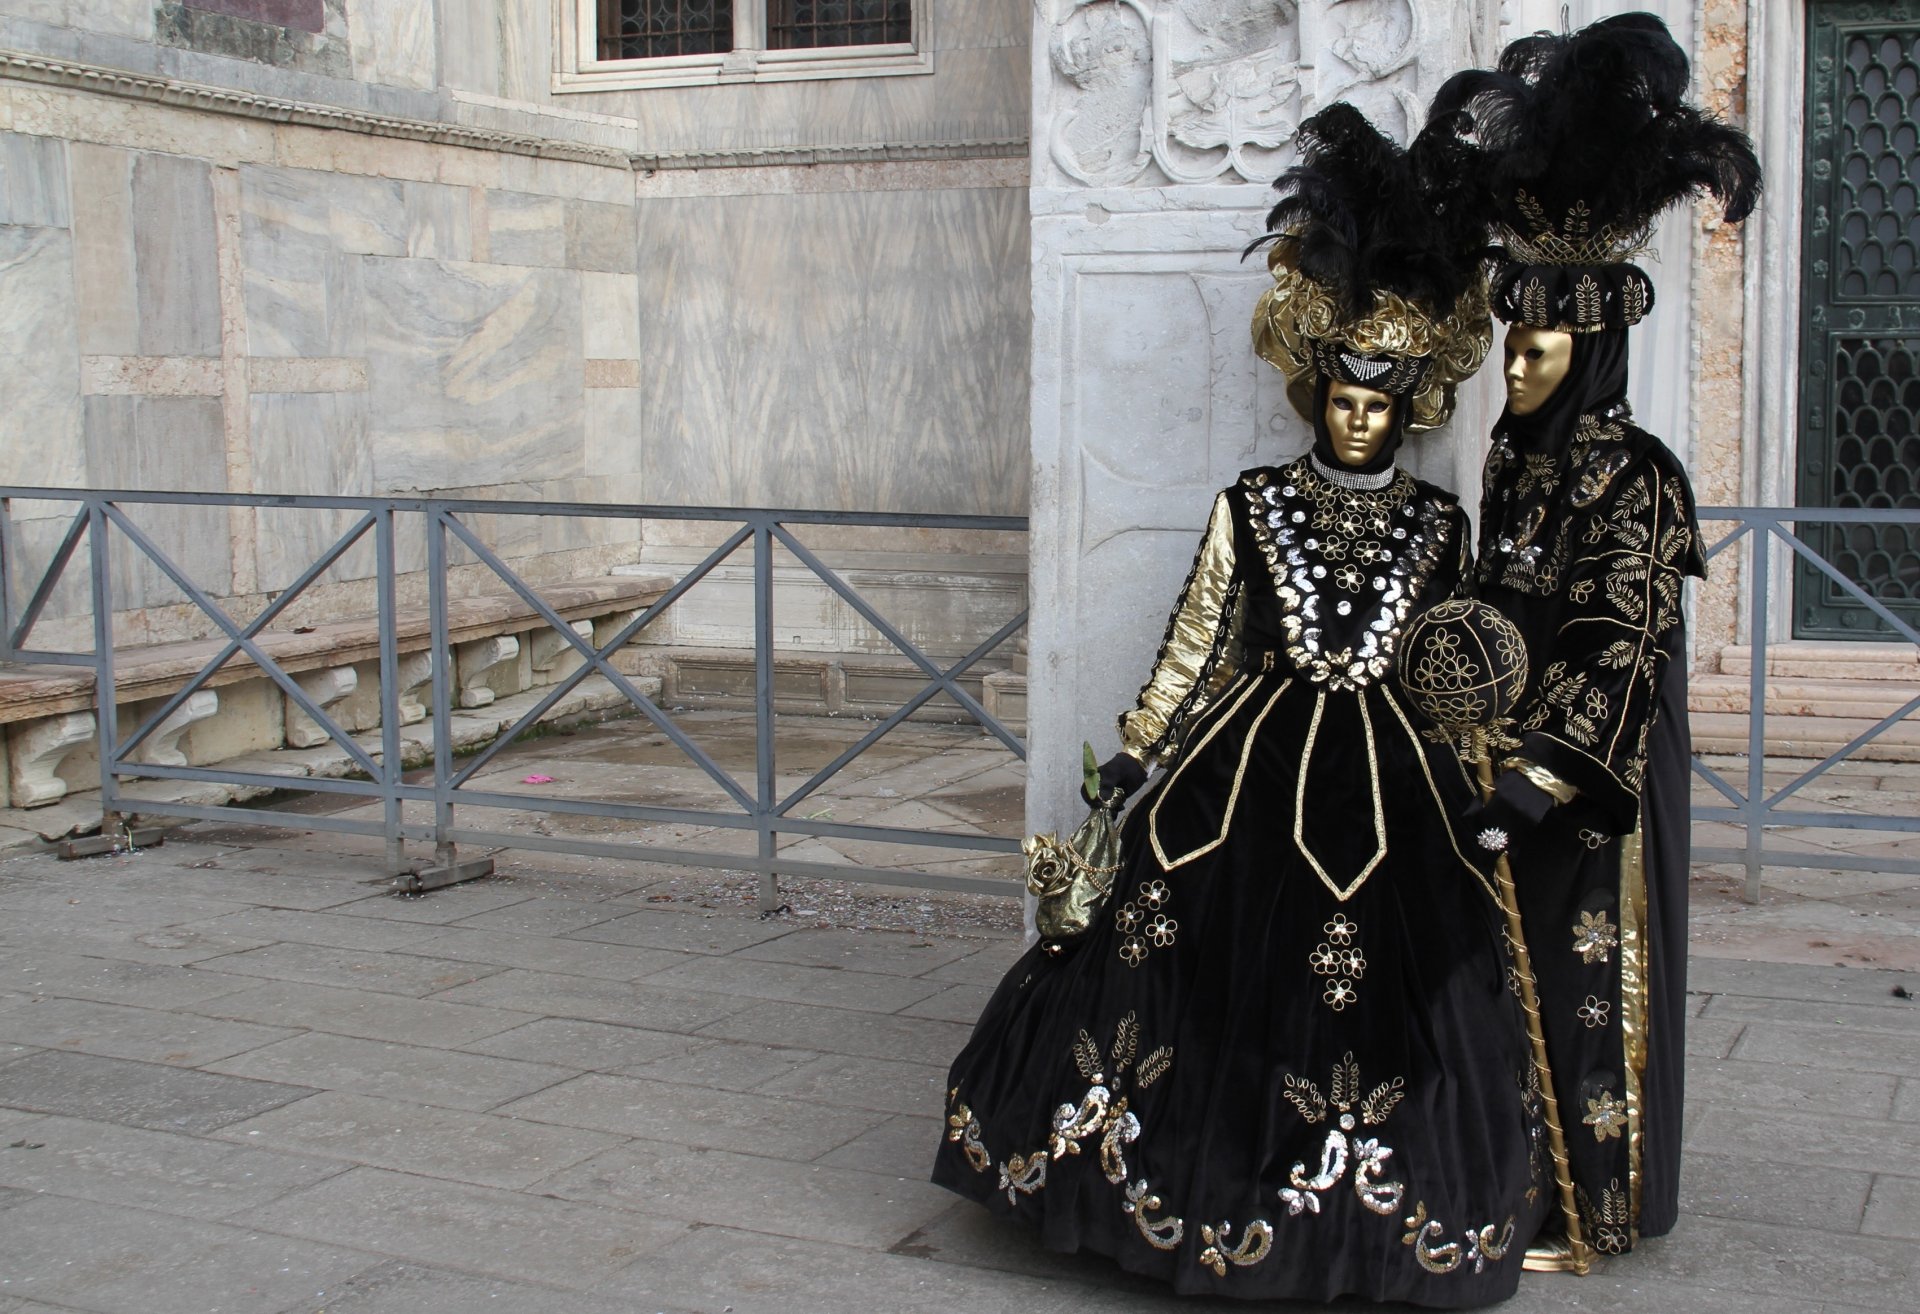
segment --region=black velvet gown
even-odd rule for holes
[[[1300,461],[1249,472],[1221,495],[1150,682],[1122,732],[1170,765],[1128,814],[1115,893],[1090,932],[1057,956],[1036,945],[1004,979],[954,1066],[934,1181],[1034,1225],[1049,1248],[1100,1252],[1183,1293],[1321,1300],[1347,1295],[1449,1308],[1494,1303],[1515,1291],[1524,1247],[1553,1197],[1537,1088],[1510,979],[1502,919],[1487,876],[1469,863],[1449,821],[1470,801],[1470,784],[1448,749],[1426,742],[1392,682],[1396,638],[1413,614],[1448,595],[1461,571],[1468,524],[1452,497],[1394,470],[1385,489],[1343,489]]]
[[[1528,442],[1523,427],[1497,439],[1486,469],[1476,592],[1518,624],[1527,641],[1533,678],[1519,711],[1520,757],[1577,788],[1578,796],[1552,808],[1538,829],[1515,837],[1510,853],[1582,1222],[1587,1241],[1603,1253],[1623,1253],[1637,1236],[1661,1236],[1677,1221],[1683,1095],[1690,767],[1683,592],[1685,577],[1704,575],[1692,490],[1678,461],[1658,439],[1633,425],[1618,400],[1576,409],[1561,438],[1550,420]],[[1625,388],[1623,343],[1617,370],[1576,368],[1562,389],[1617,398]]]

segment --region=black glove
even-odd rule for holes
[[[1141,761],[1122,751],[1111,758],[1099,768],[1098,790],[1100,796],[1098,800],[1088,797],[1084,784],[1081,790],[1082,798],[1092,807],[1103,803],[1116,809],[1146,782],[1147,772]]]
[[[1490,855],[1504,852],[1517,840],[1537,827],[1555,802],[1554,797],[1517,771],[1509,770],[1501,773],[1490,798],[1469,807],[1462,816],[1462,828],[1469,842]]]

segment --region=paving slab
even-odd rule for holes
[[[559,1127],[336,1091],[325,1091],[243,1122],[221,1127],[219,1137],[233,1142],[481,1185],[518,1189],[620,1143],[618,1138],[570,1127]]]
[[[1754,1020],[1747,1023],[1729,1054],[1734,1058],[1787,1065],[1823,1067],[1830,1070],[1889,1073],[1909,1077],[1920,1077],[1920,1037],[1883,1033],[1864,1033],[1850,1029]]]
[[[584,1071],[613,1071],[636,1065],[682,1058],[712,1047],[712,1042],[677,1033],[573,1019],[545,1018],[467,1043],[462,1048],[473,1053],[545,1062]]]
[[[314,1032],[301,1034],[205,1066],[209,1071],[446,1108],[480,1112],[579,1074],[574,1068]]]
[[[945,987],[940,992],[900,1011],[906,1016],[931,1018],[961,1023],[971,1029],[994,991],[991,986],[959,984]]]
[[[8,1210],[0,1236],[0,1271],[8,1274],[8,1290],[66,1308],[113,1314],[206,1314],[210,1311],[276,1311],[346,1280],[374,1263],[372,1257],[343,1245],[317,1244],[240,1226],[225,1225],[100,1203],[43,1196]]]
[[[1724,1058],[1731,1052],[1747,1025],[1744,1020],[1695,1017],[1686,1022],[1685,1051],[1688,1057]]]
[[[291,943],[280,943],[223,957],[207,964],[207,969],[228,974],[418,997],[438,993],[491,975],[500,969],[492,965],[430,957],[423,954],[373,951]]]
[[[683,1085],[602,1074],[589,1074],[495,1110],[500,1115],[697,1147],[727,1149],[801,1161],[813,1159],[878,1124],[885,1116],[866,1111],[831,1108],[794,1099],[715,1090],[704,1091],[695,1099]]]
[[[478,982],[441,993],[435,1000],[452,1005],[478,1005],[536,1015],[638,1025],[654,1030],[693,1031],[749,1006],[751,1001],[712,991],[698,993],[682,989],[663,989],[655,979],[641,985],[549,972],[507,969]]]
[[[0,896],[0,913],[11,928],[28,925],[56,927],[67,921],[81,919],[150,929],[206,920],[245,909],[249,905],[242,901],[189,896],[163,891],[141,893],[127,889],[125,882],[109,879],[87,884],[28,884]]]
[[[1757,1019],[1778,1023],[1795,1023],[1813,1027],[1832,1027],[1867,1033],[1882,1032],[1911,1037],[1920,1036],[1920,1008],[1911,1003],[1898,1007],[1823,1000],[1761,998],[1728,994],[1715,996],[1707,1006],[1705,1017],[1721,1019]]]
[[[48,997],[0,1006],[0,1040],[112,1057],[196,1067],[295,1035],[291,1030],[94,1001]]]
[[[879,1124],[814,1160],[822,1165],[890,1175],[905,1175],[924,1178],[931,1173],[936,1148],[945,1129],[943,1119],[927,1116],[899,1115]]]
[[[1680,1169],[1683,1214],[1738,1219],[1843,1234],[1858,1233],[1874,1178],[1870,1172],[1796,1163],[1786,1164],[1689,1148]]]
[[[872,1015],[801,1004],[765,1003],[741,1010],[703,1028],[700,1034],[734,1039],[788,1044],[826,1052],[877,1058],[891,1058],[901,1055],[940,1056],[943,1061],[957,1054],[971,1035],[971,1027],[939,1019]]]
[[[281,941],[373,951],[397,950],[420,946],[443,933],[438,924],[423,924],[333,913],[267,908],[247,908],[206,922],[198,922],[174,929],[256,939],[267,944]]]
[[[5,915],[5,924],[0,926],[0,946],[30,949],[57,942],[63,951],[89,957],[181,966],[271,943],[269,937],[237,935],[209,929],[219,921],[159,925],[122,921],[102,921],[87,909],[69,908],[56,911],[40,911],[24,916]]]
[[[412,950],[441,958],[629,982],[682,961],[686,955],[664,950],[512,932],[472,929],[463,922],[459,928],[443,930],[425,945]]]
[[[481,1310],[496,1310],[506,1314],[638,1314],[629,1302],[592,1297],[583,1293],[389,1260],[363,1272],[315,1298],[296,1303],[280,1314],[472,1314]],[[646,1314],[690,1314],[680,1306],[648,1305]],[[0,1301],[0,1314],[8,1314],[5,1304]]]
[[[743,1091],[758,1089],[824,1058],[815,1051],[742,1042],[698,1041],[699,1049],[620,1067],[616,1071],[622,1075],[718,1089]]]
[[[33,949],[0,954],[0,990],[29,995],[49,995],[154,1008],[187,1007],[247,988],[247,979],[189,968],[114,960]]]
[[[1024,943],[1017,939],[1009,941],[997,941],[925,974],[925,980],[994,987],[1000,982],[1024,952]]]
[[[339,1162],[282,1154],[190,1136],[59,1116],[40,1116],[9,1130],[12,1143],[0,1148],[0,1184],[16,1189],[212,1220],[257,1206],[346,1170]]]
[[[649,985],[718,992],[737,997],[812,1004],[860,1012],[892,1013],[929,998],[943,988],[936,984],[880,974],[747,960],[738,956],[697,959],[650,975],[646,980]]]
[[[739,950],[737,959],[776,962],[808,966],[852,969],[864,972],[917,977],[968,955],[970,947],[963,941],[937,940],[913,933],[808,928]]]
[[[1637,1284],[1657,1290],[1667,1280],[1768,1299],[1798,1300],[1805,1309],[1832,1302],[1880,1310],[1910,1309],[1920,1304],[1920,1252],[1907,1243],[1879,1238],[1821,1232],[1813,1245],[1802,1229],[1738,1220],[1696,1217],[1686,1221],[1683,1231],[1636,1249],[1631,1259]]]
[[[778,921],[697,912],[647,909],[573,931],[569,938],[702,954],[726,954],[792,933],[793,927]]]
[[[890,1113],[932,1115],[943,1111],[947,1067],[923,1063],[829,1054],[756,1088],[765,1094],[790,1095],[818,1103]]]
[[[269,981],[198,1004],[196,1011],[208,1015],[380,1040],[449,1048],[517,1026],[533,1018],[526,1012],[287,982]]]
[[[120,882],[127,892],[192,896],[239,905],[285,908],[310,911],[347,905],[383,896],[369,882],[369,873],[361,867],[328,873],[297,872],[256,862],[247,870],[177,867],[125,879]]]
[[[911,1258],[822,1243],[771,1237],[725,1228],[701,1228],[600,1284],[596,1292],[633,1302],[636,1309],[650,1307],[657,1301],[678,1302],[716,1314],[729,1309],[736,1314],[793,1314],[797,1311],[882,1310],[895,1314],[1041,1314],[1095,1307],[1086,1288],[1069,1282],[927,1264]]]
[[[1867,1203],[1861,1230],[1867,1234],[1920,1242],[1920,1175],[1899,1176],[1881,1173],[1873,1179],[1871,1195]],[[1920,1174],[1920,1163],[1909,1161],[1905,1166]]]
[[[315,1093],[308,1088],[194,1071],[157,1064],[58,1051],[41,1051],[0,1067],[0,1105],[156,1130],[205,1133]]]
[[[509,883],[494,884],[483,880],[462,885],[446,887],[421,897],[387,894],[374,895],[339,909],[340,915],[366,917],[383,920],[424,924],[449,925],[484,912],[523,902],[533,896]]]
[[[1732,1105],[1747,1109],[1770,1108],[1882,1120],[1891,1117],[1897,1078],[1887,1074],[1850,1072],[1816,1067],[1798,1067],[1736,1059],[1692,1059],[1687,1064],[1685,1093],[1687,1100]]]
[[[1895,1165],[1920,1165],[1920,1125],[1851,1117],[1801,1113],[1699,1102],[1699,1113],[1691,1122],[1683,1142],[1683,1154],[1694,1150],[1776,1162],[1817,1164],[1873,1172]]]
[[[1902,1077],[1896,1093],[1892,1117],[1899,1121],[1920,1121],[1920,1078]]]
[[[543,1194],[754,1232],[884,1250],[951,1206],[952,1196],[921,1177],[889,1176],[769,1159],[761,1156],[635,1140],[542,1181]]]
[[[555,937],[590,926],[613,920],[630,912],[628,907],[584,900],[534,897],[521,902],[468,917],[454,924],[472,929]]]
[[[681,1222],[534,1195],[360,1167],[248,1214],[249,1223],[260,1230],[373,1250],[391,1258],[574,1290],[611,1280],[639,1256],[683,1237],[688,1226]],[[564,1312],[565,1304],[531,1306],[531,1310]]]

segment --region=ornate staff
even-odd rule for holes
[[[1427,736],[1451,745],[1463,761],[1475,769],[1484,799],[1494,788],[1493,752],[1516,746],[1510,714],[1527,684],[1528,668],[1524,639],[1512,622],[1487,602],[1458,598],[1433,607],[1411,622],[1402,640],[1398,679],[1413,705],[1437,727]],[[1545,1121],[1570,1251],[1568,1266],[1575,1273],[1587,1273],[1592,1259],[1575,1202],[1562,1123],[1541,1022],[1536,988],[1508,856],[1503,852],[1496,857],[1495,873],[1535,1067],[1541,1085]]]

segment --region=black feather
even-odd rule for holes
[[[1300,162],[1274,183],[1281,197],[1266,217],[1267,234],[1246,248],[1249,253],[1274,241],[1289,242],[1294,267],[1333,293],[1345,314],[1356,318],[1370,311],[1375,290],[1391,291],[1443,315],[1474,281],[1485,242],[1485,221],[1470,180],[1478,148],[1462,134],[1469,121],[1461,115],[1419,136],[1410,149],[1403,149],[1376,129],[1357,108],[1340,101],[1312,116],[1299,129]]]
[[[1690,196],[1710,194],[1720,202],[1730,223],[1746,218],[1758,200],[1761,179],[1758,161],[1746,135],[1685,102],[1689,61],[1661,20],[1649,13],[1629,13],[1597,22],[1569,35],[1539,34],[1514,41],[1503,51],[1497,69],[1463,71],[1444,84],[1430,108],[1435,118],[1465,113],[1483,157],[1486,203],[1497,222],[1524,233],[1530,227],[1515,206],[1520,191],[1533,196],[1556,222],[1580,203],[1588,208],[1594,228],[1609,223],[1623,233],[1648,226],[1664,209]]]

